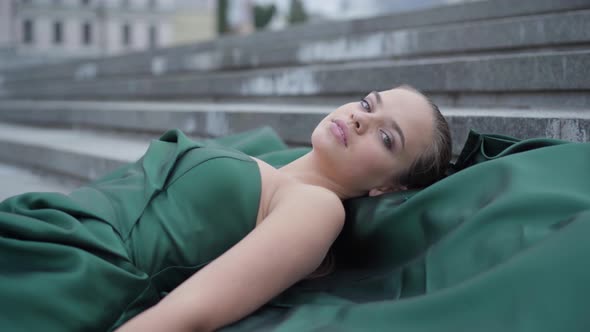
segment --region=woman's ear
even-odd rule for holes
[[[386,193],[399,191],[406,190],[407,190],[407,187],[402,185],[399,185],[395,186],[388,186],[376,188],[371,189],[368,194],[371,197],[373,197],[381,195]]]

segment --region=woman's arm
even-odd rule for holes
[[[331,245],[341,230],[344,220],[344,210],[341,202],[336,195],[321,188],[306,186],[289,187],[289,193],[282,199],[278,199],[276,205],[262,223],[232,248],[181,284],[159,303],[122,326],[118,331],[208,331],[216,329],[245,317],[287,288],[312,272],[319,266]]]

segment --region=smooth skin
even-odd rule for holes
[[[414,159],[427,147],[432,138],[434,116],[424,96],[408,89],[398,88],[381,92],[372,92],[360,101],[341,106],[321,121],[312,134],[312,151],[280,169],[276,169],[260,160],[255,159],[261,168],[262,190],[257,225],[251,233],[222,255],[189,278],[156,305],[127,322],[117,331],[212,331],[243,318],[295,283],[304,278],[318,268],[342,228],[345,218],[342,199],[366,195],[375,196],[404,188],[397,183],[396,176],[409,167]],[[345,145],[332,129],[335,120],[346,125],[348,134]]]

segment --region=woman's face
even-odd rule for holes
[[[313,150],[329,168],[336,180],[355,195],[376,195],[385,192],[403,189],[396,185],[396,176],[407,170],[419,154],[426,149],[432,140],[434,127],[434,117],[431,107],[425,98],[418,93],[403,87],[380,92],[371,92],[361,100],[343,105],[324,118],[315,129],[311,138]]]

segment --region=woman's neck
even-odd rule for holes
[[[340,184],[342,183],[341,179],[337,178],[333,171],[319,160],[318,159],[312,149],[312,151],[284,166],[279,169],[280,172],[289,176],[295,180],[301,183],[323,187],[333,192],[342,200],[356,196]]]

